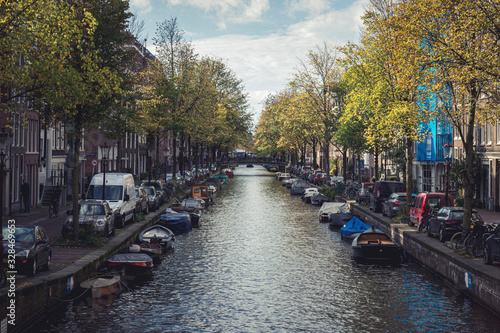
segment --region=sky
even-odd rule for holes
[[[345,45],[348,41],[358,43],[362,24],[361,17],[369,0],[130,0],[130,11],[137,16],[138,21],[144,21],[144,29],[140,37],[142,42],[146,39],[146,47],[154,54],[153,40],[155,36],[157,24],[176,17],[178,25],[184,32],[185,40],[191,42],[196,53],[221,58],[243,83],[249,98],[250,109],[256,126],[262,107],[262,102],[269,95],[282,90],[291,79],[299,66],[301,60],[305,60],[308,51],[316,49],[325,42],[334,45]]]

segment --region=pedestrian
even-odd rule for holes
[[[25,212],[28,212],[29,214],[30,198],[30,189],[29,185],[26,180],[25,178],[23,184],[21,187],[21,191],[22,197],[24,204],[25,208]]]

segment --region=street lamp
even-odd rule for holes
[[[445,175],[446,173],[445,186],[445,197],[444,206],[448,206],[448,197],[449,177],[449,167],[450,153],[452,145],[451,145],[448,140],[447,144],[446,144],[442,146],[444,151],[446,164],[445,163],[446,168]]]
[[[3,184],[5,164],[8,158],[8,154],[6,153],[6,149],[8,145],[8,139],[13,135],[9,132],[6,131],[4,126],[0,132],[0,230],[3,230],[3,206],[4,208],[3,201],[3,192],[4,194]],[[1,253],[3,253],[3,236],[0,232],[0,240],[2,243],[0,246]]]
[[[109,156],[110,146],[107,145],[106,140],[103,145],[100,146],[101,150],[102,150],[102,154],[103,176],[103,190],[102,199],[104,202],[105,198],[105,190],[106,172],[106,168],[108,156]]]

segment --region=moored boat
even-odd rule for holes
[[[355,216],[343,225],[340,230],[341,236],[343,239],[352,240],[358,236],[358,235],[367,230],[371,228],[371,226],[365,223],[359,219]]]
[[[121,279],[119,274],[110,274],[107,273],[103,274],[95,274],[80,283],[80,287],[82,288],[91,290],[92,298],[95,299],[112,295],[117,295],[121,293]]]
[[[377,264],[400,265],[402,258],[402,248],[389,236],[382,231],[373,227],[356,236],[352,243],[353,255],[354,260],[360,263]]]
[[[169,249],[173,247],[173,244],[175,240],[174,234],[171,230],[164,226],[156,224],[143,230],[139,235],[138,238],[140,245],[144,243],[158,243],[164,251]],[[141,248],[142,251],[142,245]]]
[[[352,214],[349,206],[347,203],[337,202],[324,202],[320,209],[318,213],[319,221],[325,223],[330,223],[330,227],[341,227],[348,221],[352,218]]]
[[[160,215],[159,219],[157,220],[156,224],[161,225],[171,230],[176,234],[182,233],[190,231],[192,227],[190,214],[186,212],[176,212],[170,209],[167,209],[165,214]]]
[[[314,187],[310,187],[305,189],[303,194],[302,196],[302,200],[307,203],[311,203],[311,198],[316,195],[319,194],[319,189]]]
[[[107,266],[110,271],[123,272],[123,276],[128,277],[132,279],[141,275],[151,275],[151,269],[154,267],[153,260],[150,256],[144,253],[124,253],[122,254],[116,254],[110,257],[107,261]]]

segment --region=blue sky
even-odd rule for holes
[[[249,111],[255,114],[255,121],[262,108],[262,102],[267,95],[281,90],[291,78],[300,59],[304,59],[308,50],[312,50],[325,42],[335,45],[342,45],[349,41],[358,43],[363,9],[367,4],[368,0],[237,0],[130,0],[130,9],[140,21],[144,21],[145,27],[141,37],[147,39],[146,46],[154,53],[153,42],[157,24],[176,16],[180,28],[184,30],[186,40],[191,41],[196,53],[222,58],[244,83],[251,107]]]

